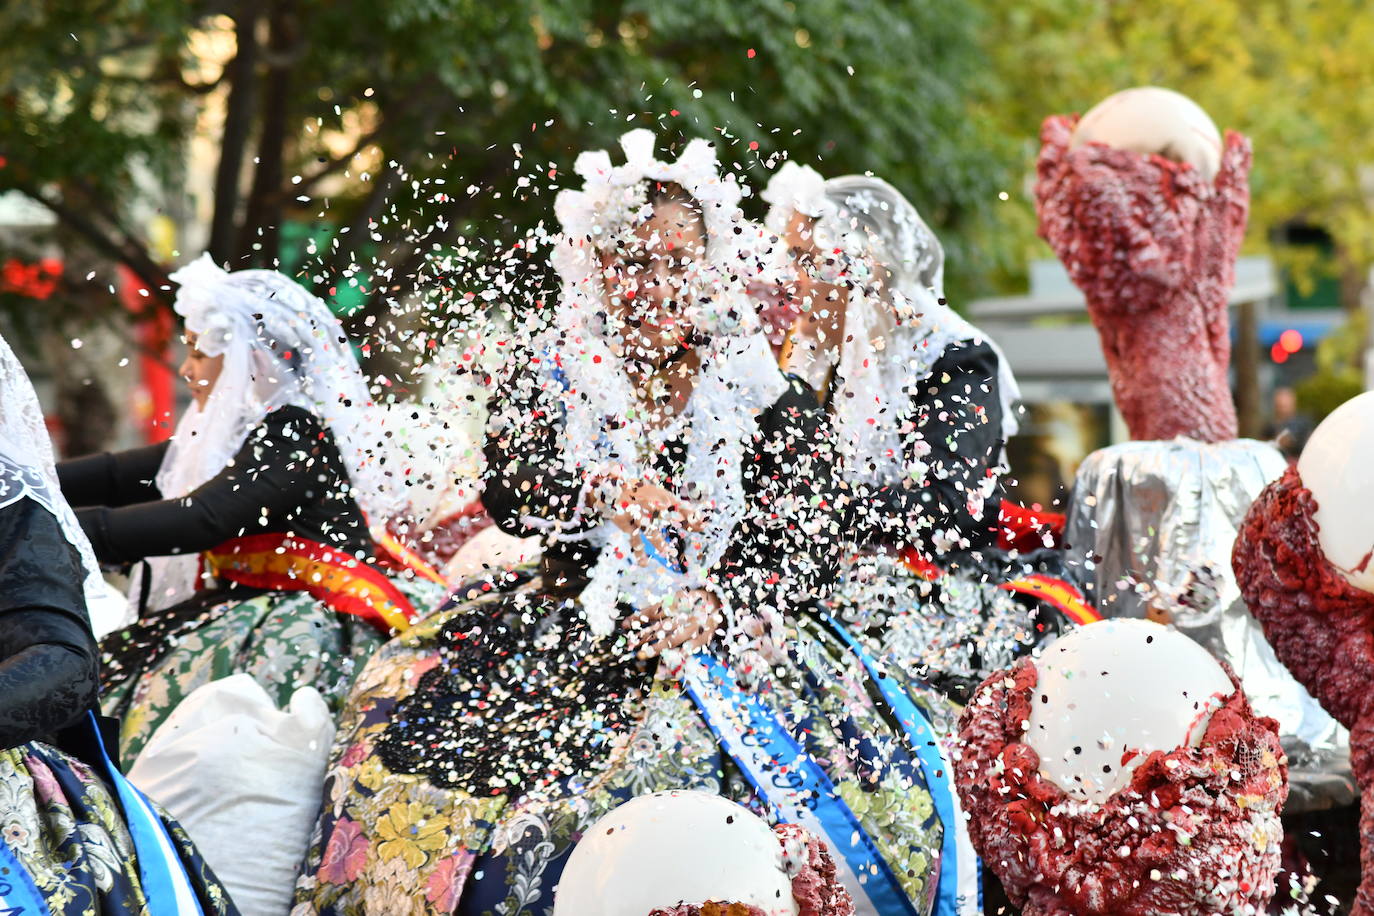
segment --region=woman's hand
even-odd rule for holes
[[[757,653],[768,665],[777,665],[786,661],[787,656],[783,643],[778,640],[783,638],[781,633],[771,626],[759,614],[749,614],[740,622],[740,630],[743,635],[747,649]]]
[[[719,602],[713,594],[700,588],[682,593],[669,607],[662,603],[653,605],[633,614],[624,621],[622,626],[631,632],[629,639],[630,648],[637,650],[637,657],[644,660],[658,657],[672,650],[690,653],[707,645],[722,625],[723,619]]]
[[[699,531],[703,523],[689,504],[659,485],[646,481],[624,481],[614,479],[592,483],[589,499],[590,508],[607,517],[620,529],[631,535],[642,534],[659,555],[679,564],[684,558],[679,555],[680,549],[668,535],[673,532]],[[641,563],[650,561],[647,556],[640,556]]]

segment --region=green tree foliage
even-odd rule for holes
[[[434,252],[462,237],[504,236],[549,214],[550,200],[535,186],[517,192],[514,175],[568,168],[577,150],[608,145],[630,126],[651,125],[666,139],[708,135],[722,142],[726,158],[762,181],[767,158],[784,152],[833,174],[872,169],[907,192],[947,240],[956,278],[978,276],[969,235],[995,199],[1003,166],[979,119],[968,117],[970,92],[992,93],[977,43],[979,19],[966,8],[920,0],[696,0],[387,0],[381,3],[334,0],[55,0],[5,5],[0,13],[0,190],[17,189],[53,210],[65,241],[133,269],[152,289],[165,283],[164,266],[147,242],[147,200],[185,221],[196,219],[179,193],[197,135],[213,144],[218,167],[207,227],[211,252],[235,265],[275,264],[284,254],[280,227],[289,220],[329,223],[332,240],[310,266],[311,275],[336,279],[362,263],[378,273],[362,318],[384,310],[389,299],[432,281]],[[81,276],[66,276],[63,289],[107,301],[103,287],[86,289]]]
[[[1368,312],[1358,311],[1351,314],[1345,325],[1319,343],[1315,355],[1318,370],[1295,386],[1300,407],[1315,421],[1319,422],[1343,403],[1366,390],[1364,372],[1365,343],[1368,332]]]
[[[1137,85],[1160,85],[1185,93],[1202,105],[1220,126],[1248,134],[1255,146],[1249,243],[1252,249],[1268,245],[1284,225],[1297,222],[1325,228],[1334,238],[1339,271],[1362,275],[1374,258],[1374,144],[1374,97],[1367,88],[1374,83],[1374,19],[1363,0],[1151,0],[1147,4],[1114,0],[978,0],[986,10],[982,34],[993,75],[985,84],[994,90],[977,101],[982,115],[1005,144],[999,151],[1014,174],[1032,176],[1039,124],[1048,113],[1083,112],[1112,92]],[[1034,239],[1035,217],[1027,187],[1021,186],[986,228],[985,244],[1014,272],[1030,257],[1047,257],[1048,249]],[[1352,303],[1359,284],[1351,285],[1349,298]]]

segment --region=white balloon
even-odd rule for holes
[[[1039,674],[1026,741],[1041,756],[1040,773],[1079,801],[1101,804],[1128,783],[1135,768],[1155,749],[1168,753],[1181,746],[1198,744],[1215,709],[1235,691],[1222,666],[1200,645],[1176,630],[1146,620],[1117,618],[1080,627],[1050,645],[1035,662]]]
[[[554,916],[646,916],[656,908],[713,901],[743,903],[759,907],[769,916],[795,916],[797,910],[779,839],[764,821],[745,808],[708,792],[681,790],[638,797],[614,809],[591,826],[571,854],[555,892]]]
[[[1309,437],[1298,463],[1298,470],[1302,483],[1313,495],[1317,504],[1315,519],[1319,526],[1318,541],[1324,555],[1351,584],[1363,590],[1374,592],[1374,569],[1370,568],[1374,542],[1374,475],[1369,470],[1374,454],[1374,392],[1366,392],[1344,403],[1324,419]]]
[[[1146,154],[1157,154],[1192,165],[1206,182],[1211,183],[1219,170],[1223,146],[1220,131],[1206,112],[1188,97],[1174,91],[1157,87],[1138,87],[1119,92],[1102,101],[1083,116],[1076,127],[1070,145],[1072,149],[1090,142],[1099,142],[1115,148]]]

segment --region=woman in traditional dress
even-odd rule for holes
[[[540,563],[466,586],[455,602],[380,649],[360,677],[341,725],[318,831],[298,887],[296,914],[546,914],[560,874],[580,834],[617,803],[658,789],[697,788],[752,802],[776,819],[797,822],[828,838],[862,913],[954,913],[955,881],[943,881],[950,813],[945,775],[917,710],[889,718],[863,687],[867,674],[837,634],[807,615],[805,603],[826,585],[837,524],[823,416],[810,389],[778,371],[744,290],[752,265],[737,247],[739,187],[720,175],[711,145],[693,140],[674,163],[658,162],[648,130],[622,137],[627,162],[615,168],[605,152],[583,154],[575,164],[585,188],[561,193],[555,206],[562,232],[549,246],[564,287],[551,327],[538,336],[488,430],[485,501],[498,525],[515,534],[543,533],[546,547]]]
[[[249,673],[284,707],[297,687],[313,686],[336,706],[361,662],[391,633],[443,597],[438,585],[385,566],[368,528],[403,503],[402,469],[385,461],[388,451],[368,425],[369,390],[342,328],[326,304],[280,273],[262,270],[224,272],[206,256],[171,275],[180,286],[174,308],[184,317],[189,354],[180,369],[194,399],[169,442],[145,448],[66,461],[58,469],[63,489],[102,564],[137,564],[131,596],[139,609],[139,622],[102,639],[102,704],[109,715],[123,717],[121,749],[131,760],[181,700],[200,685],[240,672]]]
[[[98,652],[86,614],[86,594],[98,595],[102,581],[90,547],[58,487],[51,448],[33,387],[7,343],[0,337],[0,912],[8,914],[50,913],[56,916],[230,914],[238,912],[178,825],[129,786],[106,755],[95,710],[98,685]]]
[[[895,188],[878,178],[857,175],[826,180],[810,168],[786,162],[763,195],[771,207],[767,223],[788,248],[796,268],[794,294],[804,309],[781,358],[785,368],[813,384],[833,419],[851,501],[846,530],[853,536],[830,606],[881,652],[960,698],[990,674],[1058,629],[1063,602],[1041,602],[1055,588],[1072,604],[1072,586],[1049,574],[1059,570],[1058,551],[1043,548],[1016,555],[998,549],[1005,441],[1017,430],[1015,404],[1019,391],[1004,356],[988,338],[948,307],[943,294],[944,249],[915,209]],[[1076,614],[1087,611],[1080,601],[1070,609]]]

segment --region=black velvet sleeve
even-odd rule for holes
[[[969,493],[984,485],[1000,461],[1003,446],[1001,397],[998,387],[998,357],[986,342],[963,342],[949,346],[924,380],[913,386],[914,425],[907,442],[908,460],[921,460],[929,467],[923,481],[909,485],[891,484],[876,488],[856,499],[851,524],[861,539],[897,541],[914,544],[929,556],[944,552],[941,546],[946,532],[956,532],[963,548],[977,548],[995,542],[1001,487],[996,485],[977,517],[970,510]]]
[[[154,481],[170,443],[163,443],[115,453],[100,453],[59,462],[57,469],[63,496],[72,507],[92,506],[120,507],[162,498]]]
[[[840,551],[841,519],[835,484],[833,453],[826,412],[818,406],[815,394],[800,380],[789,376],[787,392],[759,418],[759,435],[746,459],[743,475],[748,507],[725,554],[712,576],[716,590],[738,612],[769,606],[784,614],[825,594],[833,584]]]
[[[581,475],[569,470],[561,458],[560,440],[562,427],[557,402],[530,371],[521,371],[505,385],[506,392],[492,401],[483,450],[485,462],[482,502],[499,529],[520,538],[543,533],[556,524],[563,531],[579,530],[574,522],[583,481]]]
[[[273,412],[250,435],[231,461],[219,474],[184,498],[153,501],[119,508],[98,507],[77,510],[78,517],[101,563],[122,564],[153,556],[194,553],[210,549],[232,538],[266,530],[268,525],[290,517],[312,498],[320,471],[316,453],[326,431],[316,418],[300,408],[286,407]]]
[[[95,704],[98,686],[98,653],[86,616],[82,584],[84,577],[78,556],[50,511],[31,499],[23,498],[0,511],[0,750],[49,736],[76,723]]]

